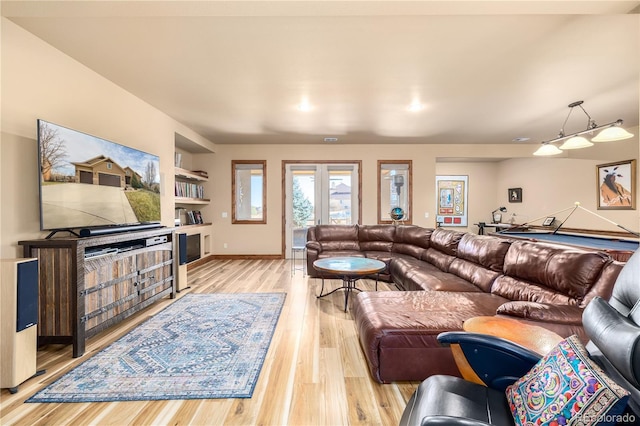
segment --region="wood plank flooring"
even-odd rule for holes
[[[4,388],[1,393],[0,410],[0,424],[5,425],[391,425],[398,424],[407,401],[419,382],[405,382],[381,385],[372,380],[360,346],[351,312],[343,312],[344,294],[341,290],[320,300],[315,297],[320,288],[320,280],[307,277],[299,270],[292,275],[290,260],[214,260],[189,271],[188,278],[190,288],[182,291],[177,297],[190,293],[287,292],[287,297],[252,399],[226,399],[113,402],[109,403],[25,404],[25,400],[37,391],[174,301],[164,299],[122,323],[90,339],[84,357],[73,359],[70,346],[51,345],[38,352],[38,369],[47,369],[46,374],[31,379],[21,385],[17,394],[12,395]],[[358,283],[359,288],[371,291],[376,287],[374,281],[365,280]],[[341,284],[336,280],[326,280],[331,288]],[[391,289],[386,283],[379,283],[379,290]]]

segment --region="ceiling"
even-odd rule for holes
[[[567,104],[584,99],[584,108],[600,125],[622,118],[626,128],[638,126],[640,99],[640,1],[428,1],[257,1],[2,1],[2,15],[217,144],[262,143],[323,143],[323,137],[337,137],[339,143],[485,143],[508,144],[518,137],[530,137],[529,144],[555,138],[569,111]],[[567,133],[586,129],[587,117],[576,109],[565,126]],[[421,109],[409,111],[410,104],[417,103]]]

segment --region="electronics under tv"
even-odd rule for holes
[[[75,234],[74,229],[81,228],[80,236],[90,236],[108,233],[160,227],[161,213],[159,186],[159,157],[136,149],[42,120],[38,120],[38,150],[40,209],[40,229],[52,231],[49,237],[58,231],[68,231]]]

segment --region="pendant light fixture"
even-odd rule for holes
[[[551,140],[543,142],[541,147],[533,154],[537,156],[548,156],[560,154],[565,150],[585,148],[595,145],[592,143],[608,142],[622,140],[635,136],[622,128],[623,120],[619,119],[613,122],[604,125],[598,126],[595,122],[582,106],[583,101],[577,101],[568,105],[570,110],[557,137]],[[572,112],[574,107],[579,107],[584,112],[588,119],[587,129],[567,135],[564,130],[566,124]],[[600,129],[601,132],[589,140],[581,135],[592,134]],[[565,141],[559,148],[552,144]]]

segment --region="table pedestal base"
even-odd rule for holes
[[[323,277],[322,280],[321,291],[317,298],[321,298],[329,295],[334,293],[339,290],[345,290],[345,304],[344,311],[347,312],[349,295],[354,290],[362,292],[363,290],[359,288],[355,285],[357,281],[364,277],[353,277],[341,276],[343,277],[337,277],[343,281],[343,285],[327,293],[324,293],[325,280]],[[378,277],[376,276],[375,290],[377,291],[378,285]]]
[[[322,278],[322,285],[320,293],[316,298],[321,298],[332,294],[339,290],[345,290],[345,302],[344,311],[347,312],[348,304],[348,299],[350,294],[353,290],[362,291],[362,289],[356,287],[355,284],[360,278],[342,277],[343,285],[327,293],[323,293],[324,291],[324,278]],[[376,288],[377,286],[377,280],[376,282]]]
[[[345,304],[344,311],[347,312],[349,295],[354,290],[363,291],[356,287],[357,280],[370,276],[376,275],[376,291],[378,281],[379,273],[386,268],[385,262],[374,259],[370,259],[359,257],[331,257],[329,258],[319,259],[313,262],[313,268],[320,272],[322,280],[322,287],[320,293],[317,298],[325,297],[341,289],[345,291]],[[342,279],[343,285],[327,293],[324,292],[324,281],[325,277]]]

